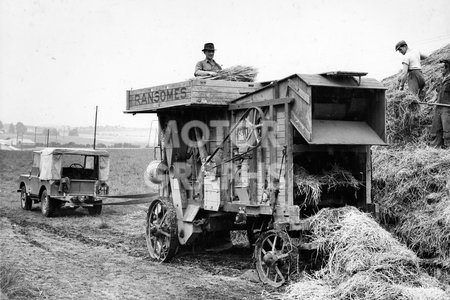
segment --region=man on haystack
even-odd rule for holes
[[[203,50],[202,50],[205,55],[205,59],[197,63],[195,69],[194,76],[216,76],[218,71],[222,70],[221,66],[214,60],[215,48],[213,43],[206,43]]]
[[[400,52],[404,56],[402,63],[403,67],[402,72],[398,80],[398,86],[402,91],[405,83],[408,79],[408,85],[409,89],[414,95],[418,95],[419,99],[423,101],[425,98],[425,92],[424,88],[426,84],[421,69],[421,65],[420,61],[427,58],[427,56],[420,53],[419,51],[408,48],[408,46],[404,40],[402,40],[395,45],[395,50]]]
[[[450,148],[450,107],[436,106],[434,115],[432,123],[431,133],[432,139],[433,137],[432,146],[438,148]],[[448,55],[444,58],[440,62],[444,64],[443,73],[443,79],[440,85],[437,89],[438,94],[436,103],[445,104],[450,105],[450,55]]]

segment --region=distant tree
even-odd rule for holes
[[[22,135],[26,133],[27,129],[27,128],[22,122],[18,122],[15,126],[15,128],[17,133]]]
[[[8,133],[13,134],[15,133],[15,128],[14,124],[11,123],[9,126],[8,131]]]
[[[72,136],[79,136],[78,129],[76,128],[69,130],[69,134],[67,135]]]
[[[2,121],[0,121],[0,130],[4,128]]]
[[[58,132],[56,128],[51,128],[50,131],[50,135],[54,136],[58,136]]]

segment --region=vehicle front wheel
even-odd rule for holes
[[[87,208],[88,210],[89,215],[95,216],[96,215],[100,215],[102,210],[102,201],[96,203],[100,205],[94,205],[93,207],[89,207]]]
[[[46,217],[51,217],[55,216],[56,210],[56,205],[55,201],[57,201],[53,199],[49,196],[48,195],[46,190],[45,189],[42,193],[41,198],[41,210],[42,214]]]
[[[32,199],[27,195],[26,191],[26,187],[24,184],[21,188],[20,198],[21,202],[21,205],[22,209],[27,210],[31,210],[32,206]]]

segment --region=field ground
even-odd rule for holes
[[[12,299],[29,298],[56,299],[235,299],[260,299],[264,288],[260,283],[256,282],[251,261],[252,251],[242,243],[223,253],[195,253],[190,249],[185,249],[169,264],[158,264],[150,261],[145,242],[145,219],[148,204],[121,206],[104,206],[102,215],[98,217],[90,217],[85,209],[63,209],[57,218],[43,218],[38,205],[34,205],[32,211],[25,211],[20,208],[17,181],[19,174],[27,172],[31,164],[31,151],[18,152],[0,151],[0,254],[2,271],[10,268],[18,270],[18,288]],[[146,149],[114,150],[109,150],[112,160],[110,178],[111,194],[138,193],[148,192],[148,188],[144,185],[143,172],[151,158],[153,151]]]

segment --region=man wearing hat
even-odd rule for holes
[[[216,76],[218,71],[222,70],[221,66],[213,59],[214,57],[215,50],[214,45],[213,43],[206,43],[203,50],[202,50],[204,53],[206,58],[203,60],[197,63],[195,69],[194,76]]]
[[[419,99],[423,100],[425,96],[424,92],[425,82],[421,69],[421,65],[420,61],[427,58],[427,56],[422,54],[416,50],[409,49],[408,46],[404,40],[398,42],[395,46],[395,50],[400,52],[404,56],[402,61],[403,67],[402,72],[398,80],[398,87],[402,90],[407,79],[408,81],[408,86],[410,91],[414,94],[419,96]]]
[[[450,107],[436,106],[435,111],[433,118],[431,131],[431,135],[433,139],[432,146],[439,148],[450,148]],[[448,55],[439,62],[444,64],[443,69],[443,79],[440,85],[437,89],[438,94],[436,103],[445,104],[450,105],[450,55]]]

